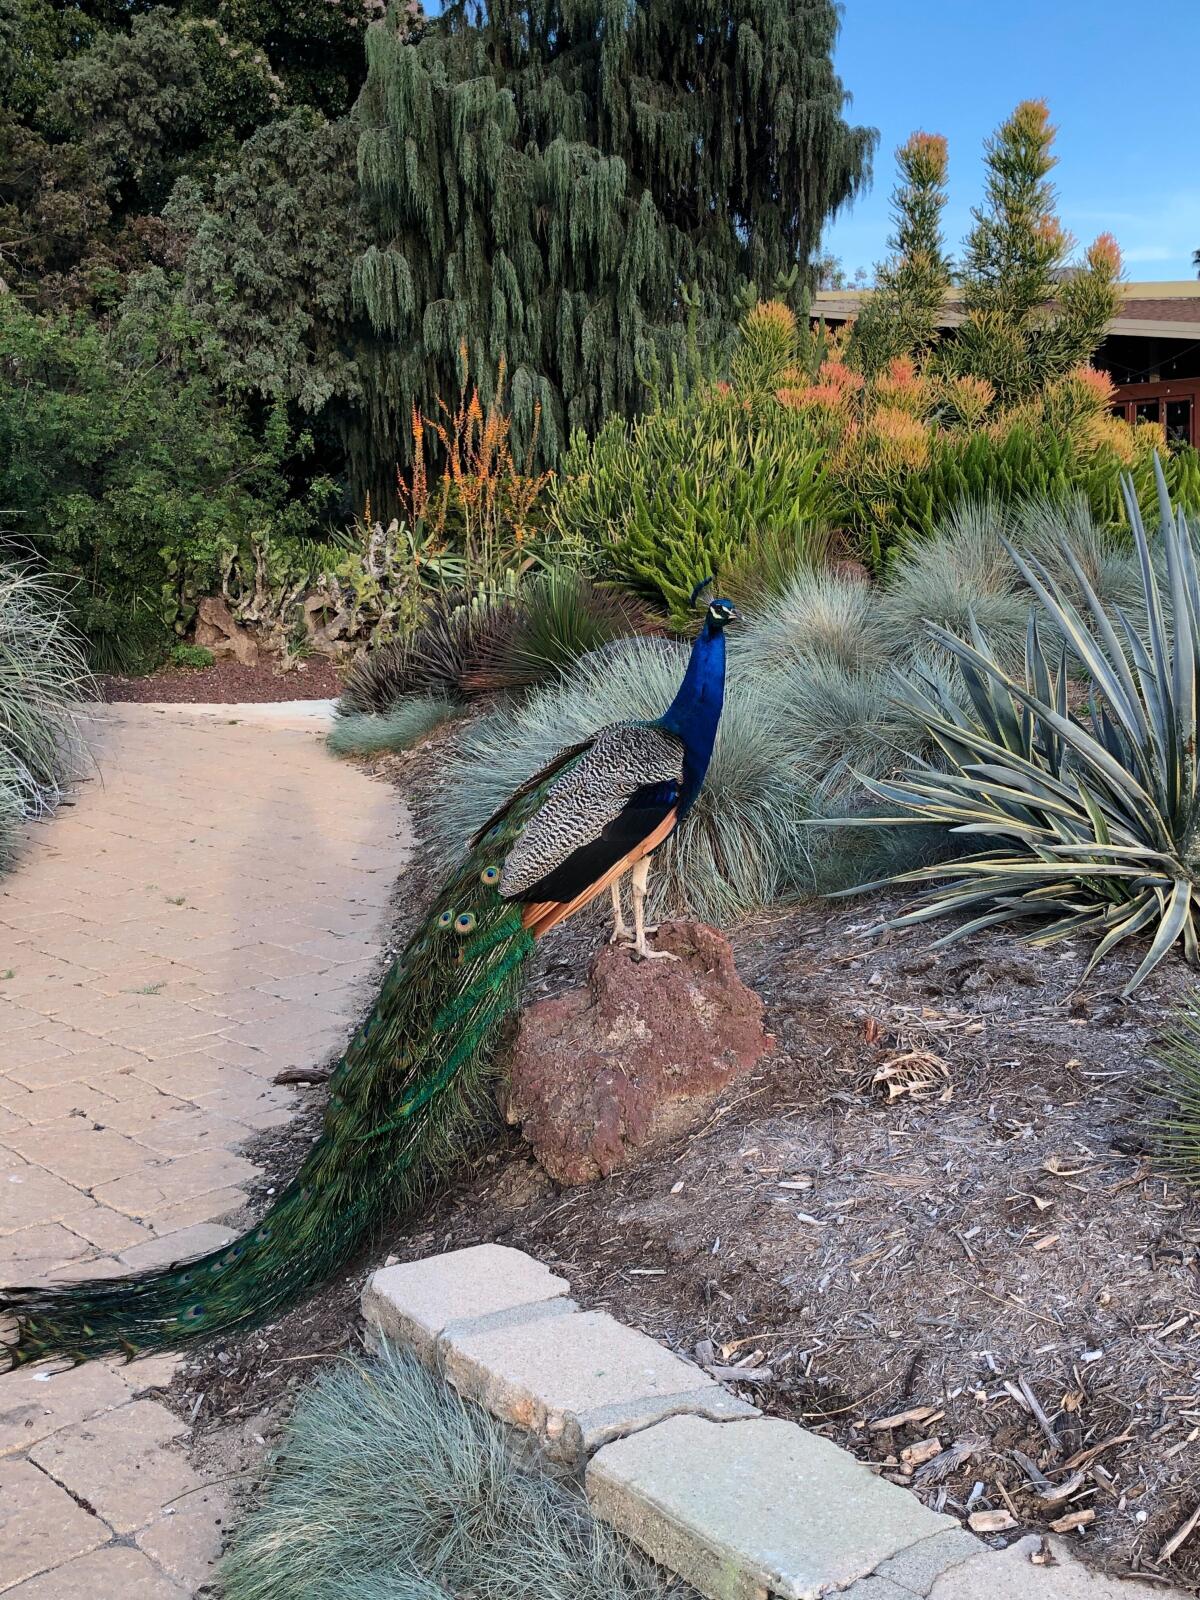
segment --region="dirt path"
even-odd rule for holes
[[[257,1133],[292,1120],[305,1093],[271,1084],[280,1068],[319,1064],[341,1045],[377,969],[394,879],[409,855],[409,818],[393,789],[329,758],[313,731],[239,705],[228,716],[194,716],[183,707],[120,706],[97,710],[92,728],[96,773],[71,808],[34,830],[25,859],[0,887],[0,1283],[121,1273],[213,1247],[228,1237],[259,1169],[238,1150]],[[0,1592],[12,1600],[70,1600],[120,1594],[127,1600],[176,1600],[196,1593],[219,1546],[226,1490],[206,1483],[187,1457],[188,1426],[156,1399],[178,1364],[166,1356],[128,1367],[100,1362],[52,1376],[28,1369],[0,1376]]]

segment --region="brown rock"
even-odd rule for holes
[[[209,649],[215,657],[232,656],[242,665],[252,667],[258,664],[258,648],[250,634],[236,622],[224,599],[219,596],[206,596],[199,601],[194,637],[195,644]]]
[[[763,1030],[761,1000],[739,980],[728,940],[707,925],[680,922],[663,925],[656,942],[681,960],[641,962],[626,948],[606,947],[593,964],[586,987],[534,1005],[523,1013],[511,1051],[503,1109],[508,1122],[520,1125],[542,1166],[559,1183],[590,1182],[630,1163],[635,1154],[648,1151],[699,1125],[718,1094],[760,1060],[774,1042]]]

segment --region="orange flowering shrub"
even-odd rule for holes
[[[415,407],[412,415],[413,463],[408,483],[397,473],[398,492],[408,520],[438,555],[451,547],[462,553],[470,577],[492,585],[513,562],[523,560],[522,548],[541,523],[539,505],[553,473],[531,473],[540,422],[540,406],[535,408],[534,424],[524,470],[514,460],[511,445],[511,420],[505,406],[507,366],[501,357],[491,400],[485,406],[476,384],[468,391],[465,379],[454,409],[439,398],[440,419],[426,420]],[[425,457],[425,429],[432,428],[440,443],[443,463],[440,479],[429,485]],[[470,370],[465,341],[459,350],[463,372]]]
[[[925,378],[919,375],[914,362],[908,358],[897,358],[891,361],[886,371],[877,377],[874,384],[875,396],[881,405],[917,416],[923,415],[931,400],[932,386]]]

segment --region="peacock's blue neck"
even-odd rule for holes
[[[709,621],[696,639],[685,674],[674,700],[657,725],[678,737],[685,746],[684,770],[679,809],[681,815],[688,810],[700,791],[710,762],[723,705],[725,674],[725,642],[723,629]]]

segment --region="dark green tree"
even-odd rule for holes
[[[839,16],[831,0],[493,0],[489,6],[455,0],[436,23],[413,31],[408,14],[396,9],[367,35],[368,77],[359,105],[359,171],[376,238],[355,267],[355,292],[375,331],[364,369],[370,428],[357,465],[377,478],[406,453],[408,411],[458,393],[466,350],[486,401],[499,359],[507,359],[517,453],[538,433],[540,461],[552,462],[569,431],[637,410],[648,368],[680,348],[689,306],[709,342],[727,336],[748,281],[769,287],[816,251],[824,221],[867,180],[876,134],[845,121],[846,95],[831,63]]]

